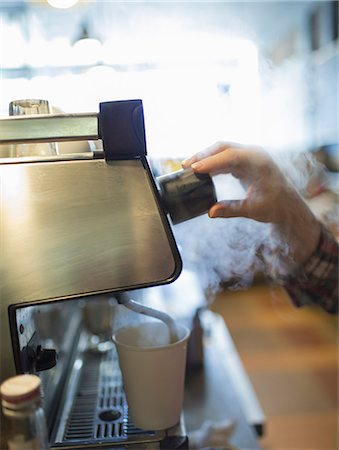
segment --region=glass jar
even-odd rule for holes
[[[48,434],[44,412],[42,405],[40,388],[41,384],[39,377],[34,375],[18,375],[7,380],[1,384],[2,409],[6,422],[5,428],[8,446],[8,450],[49,450]]]
[[[9,103],[9,116],[15,116],[45,114],[51,114],[49,103],[47,100],[35,99],[24,99],[20,100],[16,100]],[[52,142],[52,143],[26,143],[14,145],[12,146],[11,157],[43,156],[53,156],[58,154],[58,148],[56,143]]]

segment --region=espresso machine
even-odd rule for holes
[[[103,149],[85,153],[29,158],[4,158],[0,160],[1,198],[1,263],[0,281],[1,333],[1,381],[17,373],[38,374],[42,381],[44,406],[49,429],[52,448],[64,449],[125,448],[188,448],[183,422],[171,430],[155,431],[137,429],[130,420],[116,353],[109,336],[117,304],[115,294],[128,291],[137,293],[141,290],[170,283],[180,276],[182,268],[181,258],[171,230],[166,203],[147,160],[143,108],[141,100],[101,102],[98,113],[44,115],[11,117],[0,120],[0,144],[8,144],[72,141],[101,139]],[[6,431],[1,429],[1,448],[5,448]]]

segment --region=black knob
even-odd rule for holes
[[[35,369],[37,372],[46,370],[50,369],[56,365],[57,359],[57,354],[56,350],[52,349],[43,349],[40,344],[36,350],[35,365]]]

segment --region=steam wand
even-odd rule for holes
[[[130,299],[126,293],[116,293],[115,296],[118,302],[118,303],[135,312],[158,319],[166,324],[169,330],[170,336],[170,343],[173,343],[179,340],[178,339],[176,324],[173,318],[172,318],[167,314],[163,312],[154,309],[145,305],[143,305]]]

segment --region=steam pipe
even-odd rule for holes
[[[167,314],[163,312],[154,309],[148,306],[141,304],[130,299],[126,293],[116,293],[115,296],[118,302],[118,303],[135,312],[151,317],[155,318],[163,322],[167,325],[170,335],[170,342],[173,343],[179,340],[178,339],[176,324],[173,318],[172,318]]]

